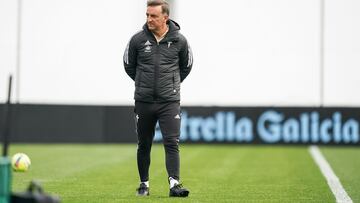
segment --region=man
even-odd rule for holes
[[[149,177],[150,153],[156,124],[158,120],[163,138],[163,142],[165,150],[166,166],[170,188],[169,196],[174,197],[187,197],[190,192],[179,183],[179,170],[180,166],[179,156],[180,116],[180,84],[188,75],[192,67],[192,53],[185,37],[179,33],[180,27],[177,23],[169,19],[169,4],[164,0],[148,0],[146,13],[147,21],[142,30],[133,36],[127,46],[124,56],[124,65],[126,72],[135,82],[135,110],[136,130],[138,138],[137,163],[140,179],[140,185],[137,191],[137,195],[141,196],[145,196],[149,195]]]

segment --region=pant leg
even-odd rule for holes
[[[165,150],[166,164],[166,168],[169,176],[179,180],[180,161],[179,154],[179,148],[180,126],[181,122],[180,115],[180,102],[171,102],[169,103],[159,104],[158,115],[159,123],[160,127],[163,137],[163,142]]]
[[[156,123],[157,119],[154,110],[154,104],[139,102],[135,102],[135,112],[136,130],[138,139],[137,160],[138,170],[141,182],[149,181],[150,152],[151,152],[152,143],[154,136]]]

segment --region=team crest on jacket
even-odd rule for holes
[[[152,44],[148,41],[150,40],[147,40],[144,45],[146,46],[145,49],[144,53],[145,52],[151,52],[151,46]]]

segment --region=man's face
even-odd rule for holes
[[[162,28],[166,23],[168,19],[168,17],[167,15],[162,13],[162,9],[160,5],[158,6],[149,6],[148,5],[146,14],[147,18],[147,25],[149,30],[152,31],[156,31]]]

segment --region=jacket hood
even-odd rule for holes
[[[180,25],[176,22],[173,20],[169,19],[167,23],[169,26],[169,32],[175,31],[179,31],[180,29]]]

